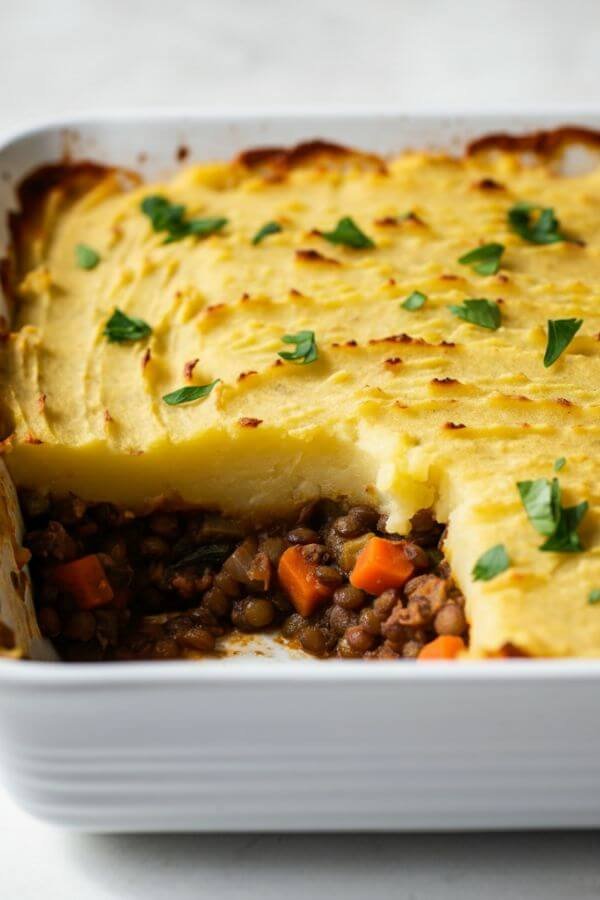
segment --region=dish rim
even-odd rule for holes
[[[564,680],[577,681],[600,680],[600,658],[536,658],[528,659],[427,661],[414,665],[382,661],[370,665],[364,661],[303,659],[291,660],[228,657],[224,659],[162,661],[159,667],[156,661],[74,663],[57,660],[0,659],[0,684],[13,688],[53,689],[59,687],[82,689],[140,685],[154,682],[158,684],[241,681],[246,683],[315,681],[372,682],[404,681],[433,682],[445,681],[498,682]],[[415,111],[398,109],[391,106],[361,108],[336,106],[335,110],[300,108],[292,110],[274,107],[265,110],[230,107],[216,109],[170,108],[102,110],[74,115],[50,117],[38,123],[13,127],[0,137],[0,157],[20,143],[47,135],[74,132],[82,126],[153,122],[184,125],[188,122],[242,122],[297,123],[308,119],[328,124],[343,119],[369,124],[378,119],[404,119],[423,122],[480,123],[484,134],[486,126],[506,128],[505,120],[511,120],[516,131],[522,126],[549,128],[571,123],[600,128],[600,106],[566,110],[544,109],[524,109],[517,112],[505,108],[482,112],[466,109],[449,113],[431,109]]]

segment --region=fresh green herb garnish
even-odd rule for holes
[[[462,305],[452,304],[449,308],[454,315],[468,322],[491,330],[495,330],[499,328],[501,323],[501,314],[499,306],[494,302],[482,298],[478,299],[466,299]]]
[[[600,603],[600,588],[595,588],[590,590],[588,597],[588,603],[593,604]]]
[[[333,244],[341,244],[356,249],[374,248],[375,244],[355,223],[350,217],[343,217],[338,223],[334,230],[330,232],[321,232],[321,236]]]
[[[281,339],[284,343],[296,344],[296,349],[293,351],[284,351],[277,353],[281,358],[290,361],[295,361],[301,364],[308,364],[318,360],[318,352],[315,337],[315,332],[306,330],[293,334],[284,334]]]
[[[510,561],[505,547],[502,543],[494,546],[481,555],[475,564],[472,571],[472,576],[475,581],[489,581],[510,567]]]
[[[587,512],[589,505],[587,501],[583,501],[575,506],[567,508],[561,508],[558,524],[555,532],[540,546],[539,550],[550,552],[580,552],[584,549],[576,530]]]
[[[208,236],[222,229],[228,220],[222,217],[209,217],[185,220],[185,206],[178,204],[173,204],[165,197],[158,195],[145,197],[141,204],[142,212],[150,219],[154,232],[167,232],[167,237],[164,242],[165,244],[180,240],[191,235],[202,237]]]
[[[531,523],[538,532],[546,537],[552,535],[556,529],[560,515],[560,490],[559,483],[557,478],[550,479],[543,478],[532,481],[517,482],[517,487],[528,517]]]
[[[163,396],[163,400],[169,405],[173,406],[191,402],[208,396],[216,385],[222,380],[218,378],[208,384],[196,386],[185,386]]]
[[[543,362],[546,368],[550,367],[560,356],[573,339],[583,323],[582,319],[571,319],[553,320],[548,320],[548,330],[547,345]]]
[[[280,224],[275,221],[270,221],[261,227],[254,236],[252,240],[252,244],[255,245],[259,244],[263,239],[269,235],[281,232],[283,230]]]
[[[566,463],[566,458],[564,457],[560,457],[555,460],[553,467],[555,472],[559,471],[563,468]]]
[[[402,308],[411,311],[417,310],[423,307],[427,299],[427,296],[421,292],[417,291],[413,291],[401,304]]]
[[[500,261],[505,248],[502,244],[496,243],[489,243],[481,246],[460,257],[458,260],[459,264],[471,266],[477,273],[485,276],[496,274],[500,267]]]
[[[75,251],[75,258],[77,266],[82,269],[89,270],[94,269],[100,261],[101,257],[93,248],[85,244],[76,244]]]
[[[548,479],[543,478],[532,481],[518,482],[517,487],[528,517],[535,529],[548,539],[538,548],[542,551],[567,552],[581,552],[583,548],[576,530],[589,507],[586,500],[574,506],[566,508],[561,506],[561,494],[558,478]]]
[[[152,332],[152,328],[142,319],[128,316],[120,310],[116,308],[105,326],[103,334],[108,338],[109,342],[123,342],[138,341],[148,337]]]
[[[565,237],[560,230],[560,224],[554,213],[553,209],[526,202],[519,202],[508,211],[508,219],[511,229],[529,242],[537,244],[549,244],[564,241]]]

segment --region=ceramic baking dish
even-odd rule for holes
[[[35,661],[0,660],[0,759],[7,786],[24,807],[41,818],[70,827],[94,831],[157,830],[290,830],[439,829],[600,826],[600,661],[509,661],[420,664],[346,662],[282,657],[270,648],[218,661],[79,665],[40,660],[51,655],[37,634],[30,607],[15,604],[15,578],[11,580],[9,531],[19,525],[6,473],[1,471],[3,511],[0,532],[0,612],[27,641]],[[95,119],[49,126],[16,137],[0,149],[0,220],[14,204],[14,187],[29,169],[69,155],[132,168],[151,178],[174,170],[183,145],[192,159],[228,157],[252,145],[288,144],[318,136],[386,154],[414,146],[459,151],[470,138],[491,131],[523,132],[565,124],[564,117],[408,117],[390,114],[321,116],[156,116]],[[568,116],[569,122],[599,128],[600,116]]]

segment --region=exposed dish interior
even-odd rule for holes
[[[465,158],[410,152],[390,161],[317,143],[291,151],[250,151],[233,162],[188,167],[169,182],[147,186],[125,173],[87,165],[47,168],[24,183],[21,214],[13,220],[14,250],[8,277],[16,315],[3,349],[5,461],[19,489],[51,496],[51,510],[68,502],[89,504],[112,503],[146,525],[153,510],[176,511],[180,531],[194,511],[250,522],[257,534],[291,521],[298,510],[318,499],[371,508],[385,518],[384,541],[410,535],[411,519],[425,509],[448,527],[443,549],[453,573],[452,600],[464,595],[472,655],[521,652],[533,655],[597,655],[600,650],[600,620],[593,599],[600,583],[597,543],[598,476],[598,289],[600,270],[600,171],[568,177],[555,173],[554,156],[572,138],[596,141],[595,135],[565,133],[522,142],[480,142]],[[523,504],[516,483],[558,478],[562,493],[558,513],[585,501],[589,506],[571,531],[582,546],[540,552],[542,539]],[[544,366],[548,321],[584,320],[558,359]],[[151,331],[126,342],[108,340],[106,328],[116,308],[150,325]],[[504,248],[497,270],[483,272],[457,261],[471,250],[493,242]],[[294,349],[281,338],[314,331],[318,359],[282,359],[279,353]],[[474,579],[475,565],[487,551],[501,545],[510,562],[489,580]],[[531,241],[516,229],[508,214],[523,200],[531,204],[525,224],[557,239]],[[170,405],[162,399],[177,389],[210,384],[213,390],[190,404]],[[493,321],[465,321],[465,301],[485,298]],[[161,197],[174,219],[160,221],[141,206],[150,197]],[[93,266],[77,265],[76,245],[90,247],[99,258]],[[198,219],[213,220],[212,231],[181,234],[181,227]],[[350,217],[361,233],[340,242],[337,224]],[[397,586],[401,608],[408,609],[407,580]],[[213,586],[205,585],[191,600],[196,609]],[[278,225],[258,241],[253,240],[267,222]],[[522,161],[521,150],[533,151],[533,163]],[[421,305],[402,305],[418,293]]]

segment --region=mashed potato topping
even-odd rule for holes
[[[84,192],[57,181],[19,247],[14,330],[3,345],[2,394],[6,409],[7,464],[18,485],[144,508],[161,498],[266,519],[319,495],[371,502],[389,515],[389,530],[402,531],[415,510],[432,505],[439,520],[449,522],[446,551],[467,604],[472,654],[494,653],[508,643],[536,655],[600,655],[600,606],[589,602],[590,592],[600,587],[599,468],[600,428],[600,169],[575,177],[558,176],[543,159],[527,167],[511,152],[457,158],[409,152],[385,164],[369,157],[319,149],[303,154],[249,154],[232,163],[190,166],[167,182],[135,185],[113,170],[98,174]],[[563,507],[589,503],[578,530],[583,552],[540,552],[544,538],[528,517],[516,482],[559,478]],[[544,366],[549,320],[584,320],[554,363]],[[502,543],[511,565],[491,580],[474,580],[472,570],[484,551]],[[105,329],[116,309],[150,327],[132,341],[109,340]],[[532,242],[509,222],[509,211],[522,201],[535,205],[525,213],[529,226],[559,236],[553,243]],[[481,264],[457,261],[478,245],[502,244],[498,271],[481,275]],[[313,331],[317,358],[307,363],[279,356],[299,346],[281,338]],[[173,227],[161,229],[141,204],[149,197],[165,198]],[[464,318],[467,300],[487,300],[494,327]],[[192,402],[169,404],[163,398],[177,389],[214,384]],[[364,239],[349,238],[340,221],[348,219]],[[187,226],[210,219],[214,226]]]

